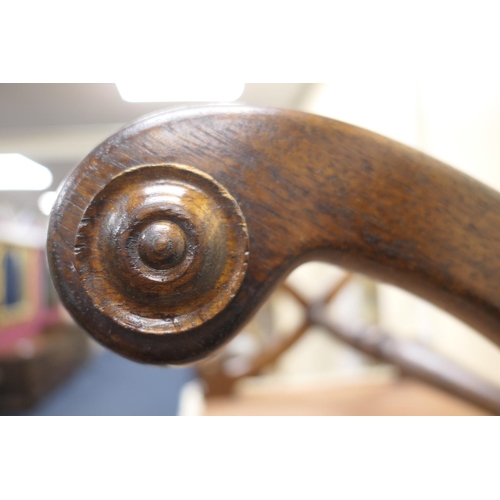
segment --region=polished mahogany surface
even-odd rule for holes
[[[403,288],[421,296],[459,317],[500,346],[500,297],[497,292],[500,279],[500,194],[483,184],[422,153],[378,135],[338,121],[299,112],[231,105],[181,109],[149,116],[118,132],[92,151],[68,178],[53,210],[49,229],[48,252],[52,275],[61,298],[73,317],[101,343],[129,358],[148,363],[181,364],[203,359],[233,337],[290,271],[307,260],[324,260]]]

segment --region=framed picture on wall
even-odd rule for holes
[[[33,299],[36,298],[36,294],[30,293],[39,287],[39,280],[38,273],[35,268],[35,260],[33,257],[34,250],[18,246],[0,243],[0,334],[2,328],[11,326],[17,323],[24,323],[29,321],[34,317],[36,310],[36,305]]]

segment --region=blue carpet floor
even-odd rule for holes
[[[168,368],[144,365],[127,360],[111,352],[107,351],[95,356],[82,367],[67,381],[56,389],[35,408],[23,415],[79,415],[84,416],[97,415],[101,416],[106,415],[114,416],[123,415],[140,416],[144,415],[167,416],[178,414],[179,396],[182,387],[188,382],[196,378],[196,371],[192,368]]]

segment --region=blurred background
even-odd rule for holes
[[[229,102],[294,109],[322,115],[363,127],[422,151],[500,190],[500,78],[482,68],[474,73],[457,66],[436,79],[431,74],[405,70],[394,64],[366,85],[362,70],[351,66],[333,83],[268,83],[180,85],[80,84],[0,84],[0,414],[55,415],[191,415],[484,414],[491,411],[406,368],[404,361],[387,358],[382,351],[369,355],[358,339],[387,338],[421,348],[451,366],[496,387],[500,387],[500,351],[460,321],[413,295],[324,263],[309,263],[295,270],[254,319],[220,354],[198,366],[174,369],[144,366],[123,359],[94,344],[71,320],[60,305],[51,284],[44,251],[48,217],[57,190],[64,179],[93,148],[124,125],[145,114],[198,102]],[[307,313],[311,304],[321,301],[332,327],[310,323]]]

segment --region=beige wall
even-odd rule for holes
[[[500,190],[500,72],[495,64],[485,64],[485,56],[483,52],[479,61],[472,56],[447,60],[430,57],[428,63],[415,68],[398,66],[386,67],[383,74],[368,79],[361,68],[343,72],[340,66],[335,83],[314,85],[303,103],[304,110],[361,126],[423,151]],[[382,326],[395,334],[417,338],[492,381],[500,383],[500,351],[467,326],[430,304],[414,296],[387,285],[379,285],[379,316]]]

